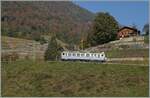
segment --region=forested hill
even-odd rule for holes
[[[58,38],[63,41],[69,43],[76,43],[82,38],[80,37],[85,37],[89,28],[90,28],[92,19],[94,18],[94,14],[85,9],[84,9],[73,3],[68,1],[20,1],[2,1],[1,4],[1,13],[2,31],[2,35],[7,35],[7,36],[23,38],[36,40],[40,40],[43,35],[46,35],[57,34],[57,38]]]

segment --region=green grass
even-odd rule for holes
[[[142,96],[148,96],[148,66],[138,66],[126,65],[128,66],[122,65],[112,65],[92,63],[69,62],[43,62],[23,61],[17,61],[19,62],[3,63],[2,64],[2,96],[59,96],[113,96],[135,96],[133,97]]]
[[[115,63],[119,64],[132,65],[141,65],[148,66],[149,64],[149,58],[146,58],[142,61],[137,60],[133,61],[129,60],[119,61],[108,61],[105,63]]]
[[[125,58],[128,57],[126,58],[131,57],[141,57],[148,58],[149,56],[149,49],[124,49],[122,50],[113,50],[105,52],[107,57],[110,58]]]

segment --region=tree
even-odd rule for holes
[[[93,46],[100,44],[103,44],[108,42],[111,41],[115,40],[117,37],[117,32],[119,28],[118,22],[115,20],[115,18],[108,13],[105,13],[102,12],[98,13],[94,20],[93,29],[93,33],[89,40],[90,40],[90,44]]]
[[[45,52],[45,60],[53,60],[51,61],[56,60],[57,60],[60,54],[60,50],[61,48],[57,43],[56,38],[54,35],[49,42],[47,50]]]
[[[145,35],[149,35],[149,24],[145,24],[143,28],[143,32],[145,32]]]

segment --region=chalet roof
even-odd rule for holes
[[[126,28],[129,29],[136,31],[139,31],[136,29],[131,27],[125,26],[121,28],[118,30],[118,32]]]

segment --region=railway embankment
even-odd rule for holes
[[[123,39],[110,42],[102,45],[97,45],[99,46],[89,48],[84,51],[96,52],[100,52],[104,51],[106,55],[107,59],[108,58],[107,62],[116,63],[129,63],[140,64],[144,64],[148,65],[149,59],[149,44],[145,42],[144,36],[138,36],[134,37],[124,38]]]

